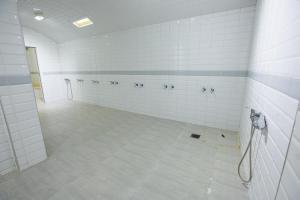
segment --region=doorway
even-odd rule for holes
[[[36,47],[26,47],[26,54],[28,65],[29,70],[35,95],[37,102],[37,103],[42,102],[44,102],[44,96],[40,73],[37,57],[36,51]]]

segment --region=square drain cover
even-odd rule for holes
[[[191,134],[190,138],[191,137],[192,138],[199,139],[200,137],[200,135],[198,134]]]

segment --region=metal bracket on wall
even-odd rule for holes
[[[14,145],[13,140],[11,134],[11,132],[8,122],[5,112],[3,104],[2,98],[0,95],[0,103],[1,113],[3,117],[4,124],[6,128],[8,135],[9,144],[13,154],[15,164],[17,171],[20,171],[20,166],[18,161],[17,156]]]

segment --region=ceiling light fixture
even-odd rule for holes
[[[42,21],[44,18],[44,16],[38,15],[34,17],[36,18],[35,19],[39,21]]]
[[[88,18],[84,18],[79,20],[73,22],[73,23],[76,27],[80,28],[91,25],[94,23]]]
[[[39,9],[35,9],[37,8],[33,9],[34,14],[34,18],[38,21],[42,21],[44,18],[43,12]]]

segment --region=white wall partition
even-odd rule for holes
[[[300,79],[300,41],[299,37],[300,33],[300,2],[296,0],[259,0],[257,4],[257,15],[250,67],[250,76],[248,80],[245,99],[244,109],[240,134],[241,138],[242,151],[244,151],[249,140],[250,132],[249,108],[254,108],[266,115],[268,127],[268,135],[261,136],[259,130],[254,139],[255,148],[253,158],[257,158],[254,162],[254,176],[250,188],[250,196],[251,200],[300,199],[294,195],[299,193],[300,183],[296,176],[291,178],[290,173],[296,175],[293,170],[300,167],[299,162],[285,162],[292,134],[300,97],[299,87]],[[295,138],[292,143],[294,150],[299,150],[299,145]],[[281,180],[284,181],[279,189],[279,185]],[[293,168],[290,167],[291,163],[296,164]],[[248,171],[248,162],[245,167]],[[289,179],[288,182],[285,176]],[[284,168],[284,174],[282,174]]]
[[[238,130],[243,99],[246,73],[247,69],[252,35],[253,22],[255,11],[254,7],[245,8],[153,25],[67,42],[59,45],[60,60],[63,74],[57,73],[46,73],[48,77],[70,78],[72,82],[75,99],[100,105],[166,118],[232,130]],[[144,84],[143,88],[134,87],[135,82]],[[109,81],[119,81],[118,86],[111,85]],[[100,84],[93,84],[91,80],[99,80]],[[168,84],[168,89],[164,89],[164,84]],[[78,82],[77,79],[83,79],[85,82]],[[207,88],[205,92],[201,92],[203,88]]]
[[[16,2],[15,0],[5,0],[0,2],[0,56],[0,95],[3,106],[3,112],[0,110],[0,174],[4,174],[14,169],[15,169],[13,149],[14,148],[19,166],[21,170],[25,169],[45,159],[46,159],[46,153],[36,106],[32,87],[28,70],[26,63],[25,50],[23,38],[17,14],[18,14]],[[4,116],[6,116],[7,124],[5,123]],[[8,134],[11,134],[12,143],[11,141]]]

